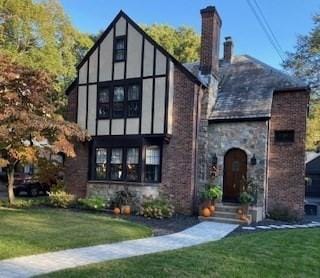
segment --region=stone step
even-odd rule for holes
[[[207,217],[199,216],[199,220],[202,221],[211,221],[221,223],[235,224],[244,225],[251,224],[251,221],[248,223],[245,221],[238,218],[231,218],[217,217],[215,216],[211,217]]]
[[[227,212],[233,213],[237,213],[239,208],[241,208],[241,206],[229,205],[221,204],[217,204],[215,205],[216,211]]]
[[[231,218],[235,219],[239,218],[239,214],[237,213],[225,211],[215,211],[214,216],[214,217],[227,218]]]

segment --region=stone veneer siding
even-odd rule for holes
[[[307,106],[309,98],[308,92],[304,91],[293,91],[289,92],[282,92],[274,93],[272,108],[270,131],[269,164],[267,207],[269,211],[275,208],[284,206],[288,208],[299,217],[302,217],[304,213],[304,206],[305,184],[304,180],[305,174],[305,142],[306,126]],[[274,139],[275,130],[295,130],[295,138],[294,143],[277,143]]]
[[[181,213],[190,214],[193,212],[193,206],[195,193],[196,158],[196,144],[197,114],[197,105],[199,87],[187,78],[179,69],[175,68],[174,77],[173,121],[173,126],[172,135],[169,144],[164,144],[163,149],[162,172],[162,180],[163,190],[172,196],[176,210]],[[198,109],[198,119],[200,112]]]
[[[218,176],[214,182],[223,186],[224,160],[224,156],[230,149],[237,148],[245,151],[248,160],[247,163],[247,177],[252,179],[258,185],[259,191],[255,215],[254,216],[255,220],[261,220],[264,216],[266,180],[267,143],[268,137],[268,121],[251,121],[249,122],[239,122],[209,123],[209,132],[208,161],[212,161],[212,157],[216,154],[218,159],[217,164],[218,171],[217,172]],[[256,165],[251,165],[250,161],[254,154],[257,161]]]

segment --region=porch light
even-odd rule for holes
[[[251,159],[251,165],[256,165],[257,161],[254,153],[253,156]]]
[[[216,153],[214,153],[212,159],[212,165],[215,166],[217,165],[218,159]]]

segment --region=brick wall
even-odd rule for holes
[[[201,10],[202,24],[201,40],[200,67],[202,74],[208,74],[212,73],[218,76],[219,66],[219,53],[220,31],[221,25],[222,23],[220,18],[215,7],[210,6],[206,8]]]
[[[292,91],[290,92],[279,92],[274,93],[270,125],[268,179],[268,185],[267,208],[269,211],[276,207],[285,206],[300,217],[304,215],[304,198],[305,186],[304,182],[305,170],[305,144],[306,120],[308,97],[308,93],[304,91]],[[275,130],[295,130],[295,139],[294,143],[281,143],[275,142],[274,138]]]
[[[76,154],[76,158],[66,158],[65,163],[65,181],[68,191],[80,197],[84,197],[86,194],[86,187],[88,171],[88,143],[78,143],[75,147]],[[68,93],[68,104],[66,113],[65,118],[69,121],[76,122],[77,112],[77,85]]]
[[[173,130],[171,139],[169,144],[165,144],[163,148],[162,180],[163,190],[172,195],[177,212],[189,214],[193,212],[194,182],[196,163],[195,165],[196,142],[195,138],[196,134],[196,116],[197,86],[184,75],[179,69],[175,69],[174,76],[175,81],[174,88],[173,113]]]

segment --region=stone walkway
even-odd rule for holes
[[[0,278],[24,278],[69,268],[77,267],[99,262],[136,256],[177,249],[192,246],[211,241],[215,241],[221,239],[238,227],[238,225],[209,222],[203,222],[181,232],[163,236],[135,240],[125,241],[117,243],[94,246],[41,254],[10,259],[0,261]]]
[[[310,222],[312,223],[307,224],[303,224],[285,225],[268,225],[250,226],[243,226],[242,229],[245,230],[255,231],[256,230],[262,230],[281,229],[288,229],[307,228],[311,228],[320,227],[320,222],[314,221]]]

